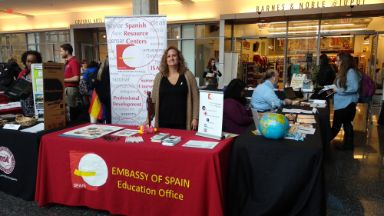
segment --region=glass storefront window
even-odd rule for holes
[[[232,37],[232,24],[225,24],[224,35],[226,37],[230,37],[228,38]]]
[[[180,25],[171,25],[167,27],[167,35],[168,39],[180,39]]]
[[[176,47],[176,48],[180,49],[180,45],[181,41],[180,43],[181,40],[169,40],[168,39],[167,44],[168,42],[167,47],[172,46]]]
[[[319,26],[319,21],[317,20],[305,20],[303,21],[292,21],[288,22],[288,35],[302,35],[300,36],[308,35],[306,36],[313,35],[317,35]],[[284,28],[281,30],[284,32],[287,30]]]
[[[194,39],[195,33],[195,25],[193,24],[188,24],[186,25],[182,25],[182,35],[181,35],[183,39]]]
[[[213,23],[215,24],[200,24],[196,25],[196,38],[200,38],[215,37],[219,37],[219,24],[217,23]]]
[[[321,23],[321,34],[333,34],[338,33],[345,34],[349,34],[353,32],[362,31],[366,31],[368,30],[368,26],[371,22],[373,18],[345,18],[341,19],[336,19],[322,20]]]
[[[200,77],[199,83],[200,85],[204,85],[203,73],[207,65],[210,58],[214,58],[218,63],[219,57],[219,41],[218,37],[213,39],[198,39],[194,42],[196,43],[195,48],[195,62],[196,60],[195,75],[196,77]]]

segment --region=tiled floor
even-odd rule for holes
[[[384,151],[384,126],[377,125],[377,117],[380,110],[379,104],[374,104],[372,108],[372,118],[367,124],[368,130],[365,132],[357,132],[355,135],[355,147],[354,151],[341,151],[333,150],[331,160],[327,167],[327,184],[330,196],[328,198],[328,215],[348,215],[361,216],[365,215],[374,216],[384,215],[384,159],[383,155]]]
[[[351,215],[354,216],[375,216],[384,215],[384,126],[377,126],[377,115],[380,110],[379,103],[372,107],[372,121],[367,123],[369,130],[364,130],[367,132],[357,132],[355,139],[355,147],[354,151],[340,151],[332,150],[330,159],[326,164],[326,180],[329,193],[328,200],[328,215],[333,216]],[[92,210],[80,207],[67,207],[58,205],[54,205],[42,208],[37,207],[36,202],[28,202],[0,192],[0,216],[59,216],[70,215],[74,216],[87,215],[91,216],[98,215],[109,215],[105,212]]]

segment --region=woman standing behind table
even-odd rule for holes
[[[224,104],[223,127],[223,131],[233,133],[240,134],[246,131],[247,129],[253,122],[252,114],[250,110],[246,108],[245,88],[246,84],[239,79],[233,79],[229,84],[225,90],[224,95]]]
[[[317,84],[319,84],[321,86],[329,85],[333,84],[336,74],[329,62],[328,56],[326,54],[322,54],[320,57],[320,67],[319,72],[317,78]]]
[[[353,139],[354,137],[352,121],[353,121],[356,111],[356,104],[358,100],[359,96],[358,92],[359,88],[360,77],[357,71],[356,71],[352,56],[347,53],[340,53],[337,57],[336,63],[339,68],[335,82],[336,88],[335,87],[334,104],[334,111],[332,131],[332,140],[338,133],[342,125],[344,129],[344,138],[343,145],[338,149],[347,150],[353,150]]]
[[[217,79],[217,77],[221,77],[222,76],[221,72],[217,69],[216,64],[216,62],[214,58],[210,58],[207,65],[206,69],[204,71],[203,78],[205,78],[207,82],[208,79]]]
[[[198,89],[194,75],[187,69],[184,58],[179,50],[175,47],[171,46],[165,50],[160,63],[160,72],[155,76],[152,94],[152,102],[155,106],[155,127],[166,128],[184,129],[191,130],[196,130],[198,125],[198,110],[199,104]]]
[[[25,67],[18,75],[18,79],[24,79],[31,83],[32,79],[31,74],[31,64],[36,63],[42,63],[42,58],[40,53],[36,51],[27,51],[22,54],[21,60]],[[23,99],[20,100],[22,109],[24,116],[26,116],[31,117],[35,115],[34,108],[34,103],[33,94],[31,93],[27,98]],[[32,83],[29,87],[32,88]]]

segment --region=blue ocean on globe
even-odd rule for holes
[[[289,129],[289,122],[285,115],[273,113],[264,113],[260,120],[259,119],[258,128],[261,134],[265,137],[271,139],[279,139],[284,137],[285,136]]]

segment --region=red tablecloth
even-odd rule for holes
[[[95,209],[106,210],[114,214],[120,214],[134,216],[164,215],[219,216],[223,215],[225,179],[228,167],[231,139],[222,140],[213,150],[182,147],[185,142],[189,140],[215,141],[210,139],[194,136],[195,132],[188,131],[163,129],[159,131],[182,136],[182,141],[173,147],[163,146],[159,143],[153,143],[149,141],[152,135],[143,135],[145,143],[129,144],[124,143],[124,137],[117,141],[108,141],[102,138],[91,140],[58,136],[64,132],[75,128],[64,130],[45,135],[41,139],[35,199],[40,206],[50,203],[56,203],[75,206],[87,206]]]

